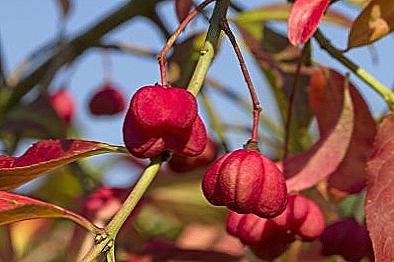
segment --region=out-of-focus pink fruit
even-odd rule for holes
[[[73,97],[71,95],[66,89],[63,88],[48,96],[52,105],[59,117],[59,118],[63,119],[66,123],[70,123],[72,121],[75,111],[75,105]]]
[[[96,92],[92,97],[89,103],[89,108],[92,115],[100,116],[109,115],[114,115],[123,112],[125,109],[126,105],[124,96],[121,91],[117,88],[110,84],[106,84],[98,90]]]

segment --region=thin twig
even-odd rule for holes
[[[260,114],[262,109],[261,108],[258,96],[254,87],[249,73],[244,59],[242,55],[241,51],[234,35],[231,30],[227,20],[223,19],[222,27],[224,31],[228,37],[233,47],[239,61],[240,66],[249,90],[253,105],[253,127],[251,139],[250,141],[254,143],[258,143],[258,130]]]
[[[282,159],[284,160],[287,158],[288,154],[290,135],[290,129],[292,120],[293,112],[293,107],[298,87],[299,79],[302,66],[308,45],[311,43],[309,41],[303,48],[297,64],[297,66],[293,83],[289,97],[287,111],[287,117],[285,123],[284,141],[283,146],[283,154]]]
[[[142,47],[131,44],[125,43],[98,43],[93,46],[99,48],[108,49],[116,51],[128,53],[145,57],[152,58],[156,58],[157,51],[151,50],[147,48]]]
[[[376,79],[366,71],[358,66],[354,62],[347,58],[344,54],[331,44],[331,43],[319,30],[315,33],[314,37],[318,42],[322,48],[328,52],[331,56],[340,62],[355,74],[359,78],[368,85],[383,98],[386,102],[390,110],[394,111],[394,94],[391,90]]]
[[[7,84],[6,79],[6,75],[4,65],[3,48],[2,43],[0,38],[0,87],[2,86],[6,86]]]
[[[200,94],[204,108],[208,117],[210,124],[212,128],[216,133],[222,145],[225,152],[229,152],[229,150],[228,143],[226,137],[224,129],[223,131],[223,126],[218,115],[217,114],[211,102],[204,92],[201,91]]]
[[[206,6],[215,1],[216,0],[206,0],[198,6],[188,14],[186,18],[182,21],[176,30],[171,36],[168,40],[166,44],[163,48],[158,55],[158,62],[159,60],[161,78],[162,86],[167,86],[166,65],[166,60],[165,58],[168,52],[173,45],[180,34],[186,27],[189,23],[189,22],[193,20],[197,14],[201,12]]]

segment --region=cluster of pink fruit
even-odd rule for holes
[[[89,110],[92,115],[97,116],[110,116],[115,115],[124,111],[126,106],[125,99],[123,93],[117,87],[110,83],[106,83],[98,89],[97,89],[90,99],[89,106]],[[61,88],[49,96],[49,100],[52,106],[56,112],[60,119],[69,124],[72,120],[74,116],[75,112],[75,103],[73,98],[71,94],[65,88]]]
[[[285,180],[282,173],[274,163],[258,151],[256,146],[247,145],[244,149],[240,149],[226,154],[216,160],[206,172],[203,179],[202,186],[204,194],[210,203],[219,206],[227,206],[231,211],[227,220],[227,229],[229,233],[235,235],[244,243],[250,246],[255,253],[261,257],[275,257],[281,254],[291,242],[295,240],[296,236],[305,241],[310,241],[319,237],[324,230],[324,218],[318,206],[308,199],[300,195],[292,195],[288,197]],[[168,150],[175,155],[169,161],[170,168],[180,171],[184,171],[212,162],[216,156],[216,148],[207,135],[206,129],[198,113],[197,103],[195,97],[185,89],[173,87],[164,87],[159,85],[141,87],[133,96],[123,126],[124,141],[129,152],[136,157],[145,158],[156,156]],[[275,242],[275,249],[268,248],[268,243]]]
[[[275,164],[261,153],[255,145],[246,145],[244,149],[239,149],[224,155],[215,161],[208,169],[203,177],[202,188],[205,196],[212,205],[229,207],[230,211],[226,220],[226,228],[229,233],[238,238],[260,258],[271,259],[281,255],[295,239],[307,242],[312,241],[320,237],[323,245],[323,254],[328,255],[338,254],[350,261],[356,261],[373,253],[366,229],[353,220],[343,220],[328,226],[324,231],[324,217],[318,206],[314,202],[299,194],[288,195],[284,176]],[[173,153],[168,163],[169,167],[176,172],[186,172],[199,167],[204,167],[216,159],[218,151],[216,145],[208,136],[203,122],[198,114],[198,106],[195,97],[185,89],[158,85],[141,87],[133,96],[123,124],[124,140],[127,148],[133,156],[140,158],[150,158],[168,151]],[[92,96],[89,105],[90,112],[94,115],[114,115],[124,111],[126,103],[121,92],[114,85],[106,84]],[[72,119],[75,108],[72,97],[64,88],[49,97],[51,102],[59,117],[69,124]],[[338,229],[360,237],[351,238],[346,234],[339,234]],[[357,245],[353,248],[345,248],[349,246]]]

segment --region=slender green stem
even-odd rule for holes
[[[394,94],[391,89],[387,87],[380,82],[366,71],[358,66],[352,61],[345,56],[344,54],[331,44],[331,42],[319,31],[317,31],[314,36],[315,38],[322,48],[326,50],[329,54],[340,62],[350,70],[358,77],[368,85],[382,97],[386,102],[389,108],[393,111],[394,107]]]
[[[221,22],[226,16],[229,4],[229,0],[218,0],[215,5],[214,11],[208,31],[206,39],[202,48],[200,52],[200,56],[196,67],[187,89],[194,95],[196,96],[199,92],[202,87],[210,65],[215,55],[215,49],[218,44],[220,36],[221,30]]]
[[[229,149],[224,129],[219,117],[215,111],[211,102],[207,96],[201,90],[200,94],[201,100],[204,106],[204,109],[208,117],[210,124],[212,128],[216,133],[225,151],[225,152],[229,152]]]
[[[163,157],[159,156],[152,159],[150,165],[145,169],[137,183],[123,204],[121,208],[110,222],[105,229],[106,234],[101,235],[97,236],[101,239],[96,239],[97,243],[88,253],[81,261],[87,262],[94,261],[100,254],[115,238],[121,227],[135,207],[157,174],[160,168],[162,162],[162,158]]]
[[[80,262],[90,262],[95,261],[95,260],[103,251],[111,241],[111,239],[109,238],[107,238],[105,239],[99,243],[94,245],[87,254],[87,255],[80,260]]]
[[[115,256],[115,246],[113,245],[110,249],[108,253],[107,254],[107,262],[114,262],[116,261]]]
[[[119,231],[121,227],[137,204],[157,174],[160,168],[162,160],[161,156],[152,159],[150,165],[145,169],[136,185],[134,187],[132,191],[124,202],[122,207],[117,213],[107,226],[106,228],[109,235],[114,238]]]

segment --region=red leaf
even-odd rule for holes
[[[175,0],[175,2],[176,14],[179,22],[181,22],[186,18],[190,11],[193,5],[193,0]]]
[[[11,193],[0,191],[0,225],[8,224],[20,221],[29,219],[42,218],[64,218],[69,219],[77,223],[88,230],[98,234],[99,229],[96,227],[86,219],[72,212],[52,204],[44,202],[38,200],[23,196]]]
[[[317,29],[320,22],[329,4],[330,0],[297,0],[294,4],[291,11],[288,22],[288,37],[291,43],[296,46],[303,44],[308,41]]]
[[[335,171],[345,156],[351,139],[354,125],[354,108],[351,99],[349,89],[341,88],[334,91],[341,93],[332,96],[334,99],[331,107],[326,108],[324,112],[333,112],[331,117],[335,125],[328,131],[320,136],[321,137],[310,149],[303,153],[295,156],[285,161],[283,165],[284,173],[288,177],[287,184],[289,191],[298,191],[306,189],[315,185],[322,180],[326,178]],[[341,110],[334,110],[337,108]]]
[[[394,115],[390,115],[384,119],[378,130],[377,136],[375,141],[374,152],[369,161],[367,170],[368,176],[366,206],[366,215],[367,225],[373,245],[375,256],[375,261],[391,261],[394,257],[394,237],[393,239],[394,231],[393,217],[394,215],[394,129]]]
[[[374,138],[376,134],[376,128],[374,120],[367,105],[358,91],[351,83],[349,89],[354,107],[354,121],[353,132],[349,146],[346,155],[339,166],[330,176],[328,180],[330,186],[337,189],[350,193],[358,193],[365,187],[367,174],[366,171],[367,158],[371,152]],[[316,116],[319,128],[320,134],[322,136],[329,132],[334,125],[339,114],[340,107],[337,106],[340,102],[342,98],[342,91],[345,81],[345,77],[335,71],[320,69],[314,73],[311,79],[310,90],[310,100],[312,109]]]
[[[89,156],[107,153],[118,153],[122,151],[122,149],[118,147],[98,142],[77,140],[43,140],[32,145],[24,154],[19,157],[0,156],[0,190],[12,190],[25,183],[26,183],[43,174],[70,163]]]

